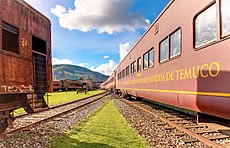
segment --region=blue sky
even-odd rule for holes
[[[34,7],[50,19],[52,24],[52,46],[53,64],[71,64],[78,65],[109,75],[120,61],[128,52],[167,4],[170,0],[48,0],[24,0]]]

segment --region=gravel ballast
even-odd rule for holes
[[[77,110],[70,113],[54,119],[29,128],[29,129],[24,130],[12,135],[0,142],[0,147],[9,148],[40,148],[49,147],[52,141],[52,139],[67,131],[71,129],[71,127],[75,125],[78,121],[87,116],[88,114],[97,109],[103,104],[106,99],[102,99],[81,110]]]
[[[138,109],[133,108],[121,101],[121,99],[115,99],[115,103],[117,108],[122,115],[141,136],[146,139],[149,144],[150,147],[155,147],[153,148],[160,147],[158,148],[166,147],[164,148],[173,147],[181,147],[207,147],[200,143],[189,145],[186,144],[180,139],[185,137],[178,137],[173,134],[179,131],[175,130],[177,129],[166,130],[164,125],[159,125],[159,119],[158,119],[151,115]]]

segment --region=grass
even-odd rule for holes
[[[104,92],[104,90],[97,90],[93,91],[88,91],[88,93],[86,94],[82,93],[76,94],[76,92],[75,91],[71,91],[66,93],[67,92],[58,92],[48,93],[48,105],[50,106],[63,103],[70,102],[70,101],[77,100],[90,96]],[[15,115],[22,113],[24,113],[25,112],[23,108],[19,108],[21,109],[18,109],[14,111]],[[47,103],[47,95],[45,95],[45,100]]]
[[[82,93],[76,94],[76,92],[75,91],[71,91],[66,93],[67,92],[60,92],[48,93],[48,103],[47,100],[47,95],[45,95],[45,99],[49,106],[50,106],[63,103],[68,102],[75,100],[77,100],[90,96],[104,92],[104,90],[96,90],[94,91],[88,91],[88,93],[86,94]]]
[[[109,100],[104,106],[91,114],[87,118],[83,120],[74,127],[71,131],[64,133],[59,137],[55,139],[52,143],[51,148],[64,148],[62,147],[69,148],[102,148],[106,147],[107,148],[118,147],[143,148],[148,147],[147,142],[142,139],[119,113],[116,108],[113,101]]]

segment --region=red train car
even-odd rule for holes
[[[51,21],[22,0],[0,0],[0,71],[0,132],[3,132],[7,127],[9,123],[12,123],[12,119],[11,112],[16,109],[22,107],[29,113],[31,113],[48,108],[43,96],[48,91],[52,91],[52,87],[51,83],[52,77],[51,48]]]
[[[230,45],[230,0],[171,0],[165,8],[135,45],[126,57],[115,70],[116,75],[116,89],[123,93],[145,98],[198,112],[199,116],[208,115],[215,116],[230,120],[230,66],[229,61],[230,57],[230,53],[229,49]]]
[[[60,81],[52,81],[53,92],[61,90],[60,83]]]
[[[116,84],[115,73],[113,73],[107,80],[100,85],[101,90],[102,89],[106,89],[112,91],[110,92],[115,92],[116,88]]]

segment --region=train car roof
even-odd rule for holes
[[[33,7],[23,0],[16,0],[16,1],[24,6],[37,15],[41,17],[51,24],[51,22],[49,18],[43,14]]]
[[[175,0],[170,0],[168,3],[158,16],[149,27],[145,32],[136,43],[128,53],[125,57],[116,68],[114,71],[116,71],[124,60],[125,60],[128,56],[134,49],[137,45],[145,36],[150,30],[151,28],[152,30],[152,28],[162,16],[171,5]]]

